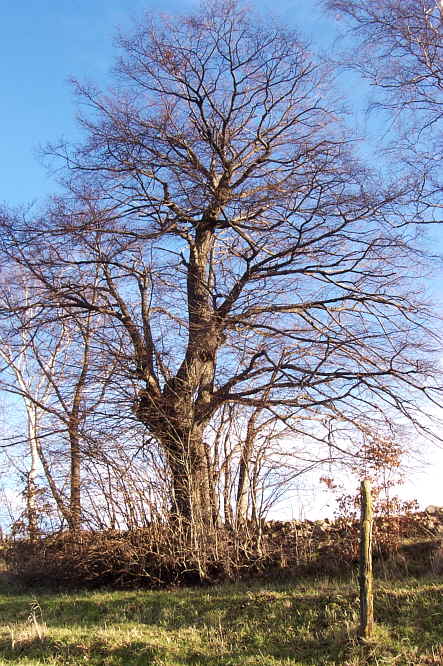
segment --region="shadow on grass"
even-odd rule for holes
[[[279,648],[274,645],[257,649],[251,647],[238,650],[217,651],[217,654],[210,655],[194,650],[188,650],[186,654],[181,654],[176,650],[150,645],[140,640],[128,642],[121,646],[114,647],[97,640],[86,646],[78,643],[66,644],[50,639],[33,639],[13,648],[2,646],[0,652],[1,664],[18,664],[22,658],[33,659],[38,663],[48,663],[67,666],[73,666],[83,663],[93,666],[146,666],[153,663],[186,666],[231,666],[245,664],[279,664],[281,659],[286,663],[300,663],[318,666],[319,664],[334,663],[327,660],[331,658],[338,659],[344,653],[343,649],[331,651],[331,645],[326,641],[305,640],[302,644],[295,644]]]
[[[1,663],[19,663],[23,657],[41,660],[34,663],[108,665],[133,666],[155,664],[206,666],[252,664],[345,664],[350,657],[359,658],[353,664],[375,664],[380,654],[393,659],[400,643],[406,643],[418,653],[431,651],[433,646],[440,644],[443,633],[443,585],[384,586],[376,594],[376,619],[384,627],[386,643],[378,649],[358,647],[354,637],[358,606],[357,591],[352,586],[320,581],[317,587],[310,582],[305,586],[298,583],[283,585],[246,585],[215,588],[155,592],[135,591],[128,592],[102,591],[62,594],[38,592],[0,597],[0,616],[7,625],[25,621],[29,611],[29,603],[33,596],[38,597],[47,631],[46,638],[20,641],[13,647],[6,639],[0,647]],[[118,635],[113,634],[109,641],[96,640],[98,633],[103,634],[106,627],[118,627]],[[51,634],[72,626],[73,635],[57,642]],[[398,637],[397,648],[389,639],[390,635]],[[140,636],[135,640],[131,632],[135,626]],[[439,661],[405,662],[406,663],[443,663]],[[382,663],[403,663],[395,660]]]
[[[393,633],[398,632],[413,638],[415,643],[420,645],[425,643],[439,645],[443,643],[443,579],[440,585],[427,586],[423,589],[401,589],[397,591],[383,590],[380,594],[375,593],[374,602],[374,611],[377,621],[389,627]]]
[[[152,660],[162,655],[162,651],[151,647],[140,641],[135,641],[131,643],[127,643],[123,646],[114,648],[100,641],[93,642],[89,645],[84,645],[80,643],[64,644],[58,641],[46,638],[42,640],[36,639],[24,642],[19,646],[0,649],[1,664],[17,664],[23,658],[39,660],[35,663],[46,663],[51,659],[50,663],[70,665],[85,664],[97,666],[102,664],[117,665],[129,664],[134,666],[151,664]]]

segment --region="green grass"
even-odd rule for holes
[[[87,591],[63,593],[18,590],[1,583],[0,589],[0,664],[50,665],[162,665],[167,666],[270,665],[356,666],[362,664],[395,664],[402,666],[421,664],[443,664],[443,579],[430,578],[419,580],[410,579],[393,582],[378,582],[376,586],[375,609],[377,628],[374,642],[360,646],[355,637],[358,618],[358,599],[355,581],[341,582],[326,579],[296,581],[281,583],[258,583],[166,591]]]

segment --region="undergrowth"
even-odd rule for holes
[[[149,527],[127,531],[106,530],[98,531],[59,532],[36,539],[10,539],[4,542],[2,552],[9,571],[28,583],[42,582],[65,586],[100,586],[161,588],[169,586],[233,582],[279,571],[304,576],[310,573],[332,575],[355,572],[359,554],[359,523],[355,520],[340,519],[331,524],[327,521],[283,522],[277,521],[256,525],[246,525],[236,530],[229,527],[200,528],[194,525],[179,526],[175,523],[152,523]],[[374,562],[376,570],[389,577],[396,572],[402,575],[419,575],[431,571],[438,573],[442,566],[441,534],[426,529],[421,514],[374,521]]]

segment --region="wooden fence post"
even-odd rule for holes
[[[366,640],[371,638],[373,631],[373,585],[372,562],[372,539],[373,517],[372,494],[371,482],[368,480],[361,481],[361,512],[360,535],[360,570],[359,574],[360,594],[360,626],[359,635],[362,640]]]

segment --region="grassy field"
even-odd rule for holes
[[[87,591],[58,593],[41,590],[26,591],[15,588],[3,581],[0,586],[0,664],[51,665],[155,665],[159,666],[278,665],[352,666],[361,664],[388,665],[443,664],[443,578],[377,582],[375,605],[377,629],[373,643],[361,647],[355,639],[358,610],[357,586],[355,580],[340,582],[329,579],[289,581],[282,583],[258,583],[166,591]]]

